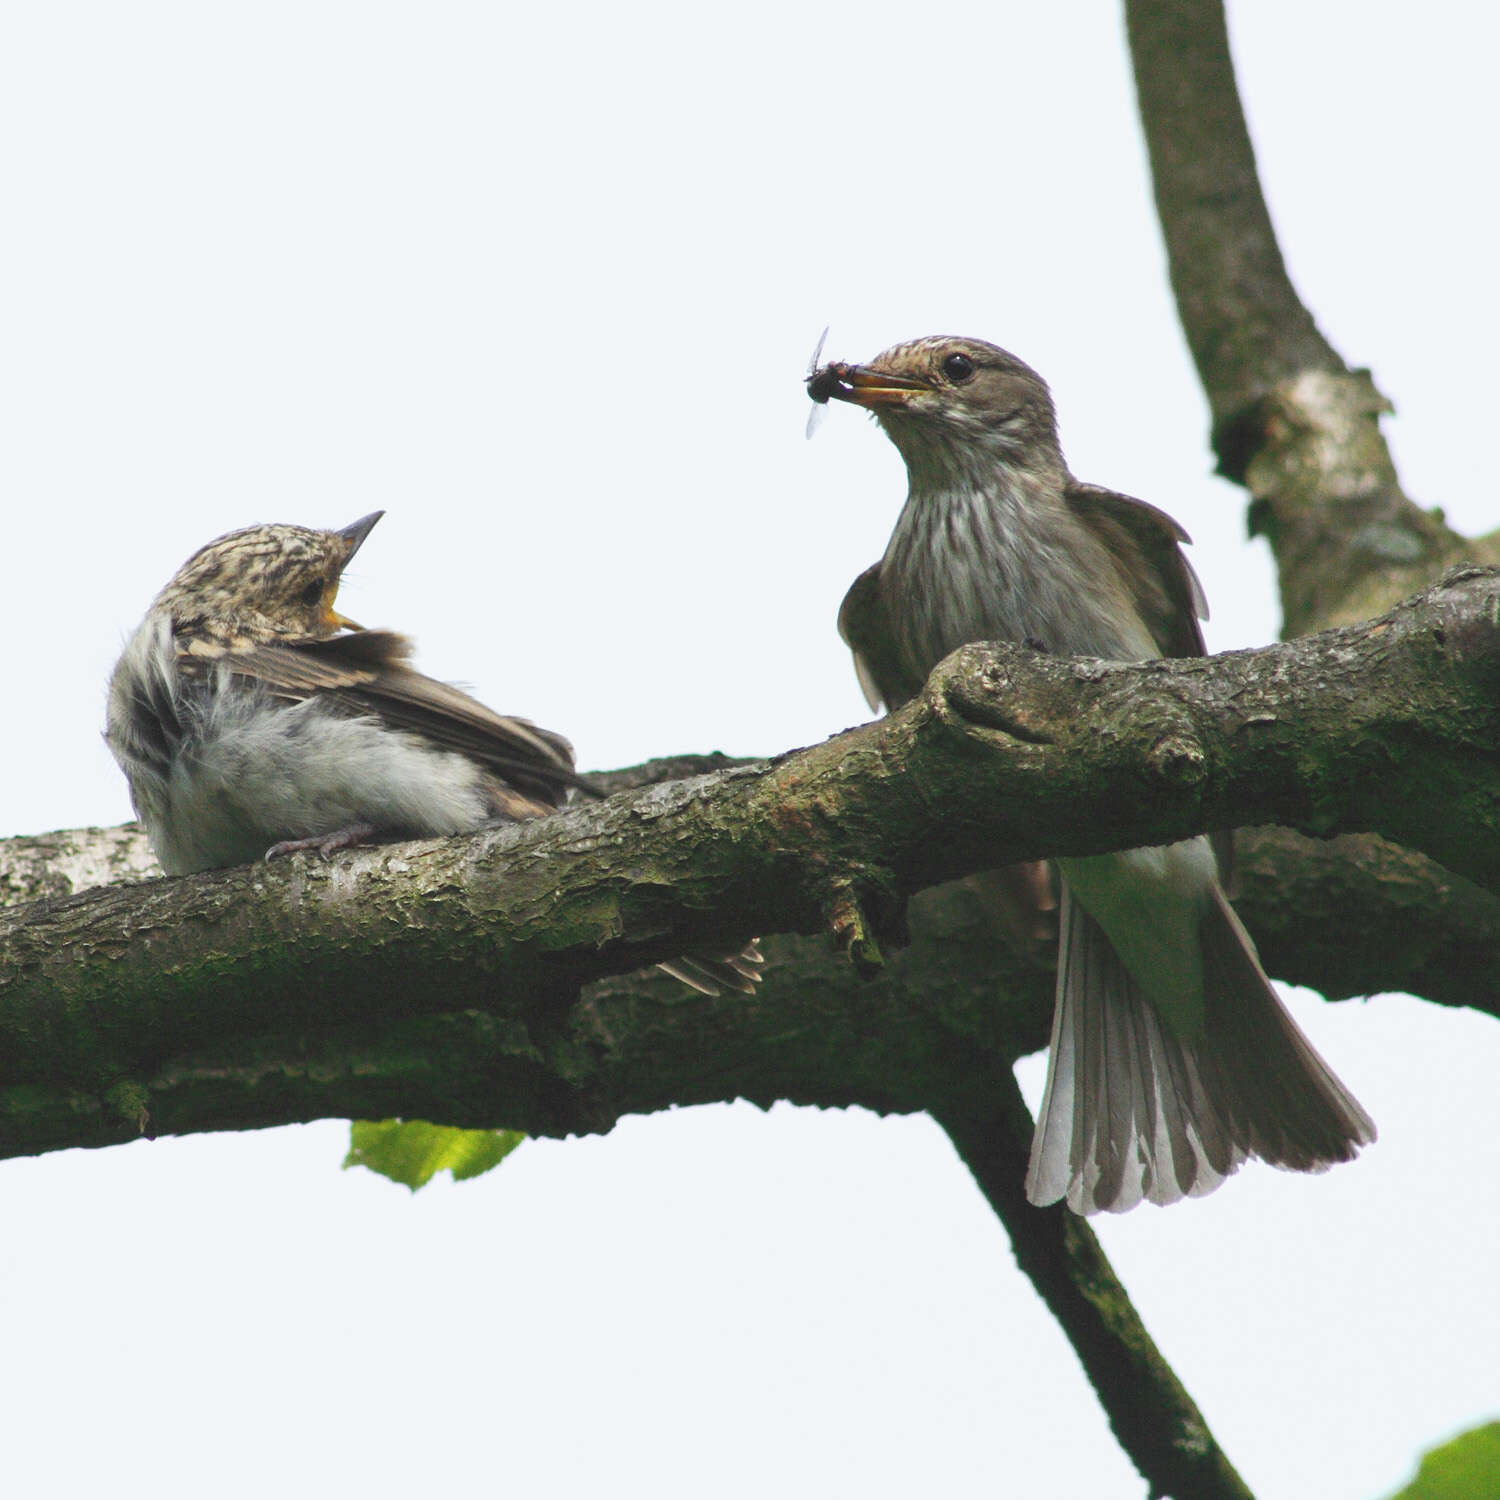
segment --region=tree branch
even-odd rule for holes
[[[1125,0],[1127,29],[1158,214],[1166,245],[1171,283],[1186,337],[1217,424],[1254,401],[1277,382],[1313,370],[1343,376],[1347,367],[1319,330],[1290,282],[1263,195],[1231,57],[1225,17],[1221,0]]]
[[[1222,0],[1125,0],[1138,100],[1179,317],[1210,404],[1219,470],[1251,490],[1251,531],[1266,534],[1277,557],[1286,636],[1372,617],[1458,562],[1500,563],[1500,537],[1469,541],[1404,496],[1378,420],[1390,407],[1367,371],[1350,371],[1320,333],[1288,278],[1258,180],[1232,64]]]
[[[1009,1234],[1018,1265],[1031,1280],[1073,1346],[1121,1444],[1158,1496],[1190,1496],[1197,1500],[1251,1500],[1251,1494],[1215,1440],[1199,1410],[1151,1338],[1087,1222],[1060,1204],[1040,1210],[1027,1203],[1023,1192],[1033,1123],[1012,1076],[951,1117],[938,1116]]]
[[[147,1117],[156,1130],[218,1129],[332,1115],[404,1114],[553,1133],[606,1128],[621,1112],[737,1096],[951,1113],[953,1079],[978,1070],[996,1078],[1043,1039],[1050,959],[1002,947],[953,892],[912,913],[915,941],[867,985],[809,942],[777,944],[762,998],[700,1003],[664,981],[611,982],[575,1009],[579,987],[693,948],[740,942],[751,930],[822,935],[845,893],[889,925],[914,891],[1002,862],[1163,842],[1253,818],[1326,834],[1371,829],[1417,846],[1492,888],[1500,883],[1500,643],[1496,574],[1460,573],[1377,621],[1266,649],[1197,661],[1113,665],[980,645],[955,653],[902,713],[772,763],[744,766],[477,835],[103,889],[11,908],[0,917],[0,1154],[128,1139]],[[1450,968],[1430,940],[1402,930],[1389,949],[1412,977],[1429,972],[1448,998],[1493,1005],[1493,897],[1393,853],[1384,871],[1337,866],[1365,903],[1431,899],[1465,937],[1461,963]],[[1266,876],[1248,862],[1249,885],[1281,968],[1348,994],[1347,956],[1313,934],[1281,892],[1274,853]],[[1027,1003],[996,1013],[996,985]]]

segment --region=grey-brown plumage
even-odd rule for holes
[[[332,608],[342,572],[381,515],[377,512],[338,531],[279,525],[254,526],[216,539],[195,553],[160,592],[116,664],[109,688],[106,740],[128,779],[133,803],[164,871],[176,875],[310,849],[325,853],[360,842],[457,834],[494,822],[539,817],[562,807],[572,788],[585,787],[566,738],[518,717],[499,715],[459,690],[410,667],[411,642],[395,632],[363,629]],[[664,967],[700,990],[751,989],[760,955],[753,946],[729,960],[689,958]]]
[[[1162,1203],[1211,1191],[1248,1156],[1302,1171],[1350,1159],[1376,1135],[1370,1119],[1298,1030],[1266,979],[1249,938],[1226,900],[1213,843],[1201,837],[1164,847],[1061,860],[1059,969],[1048,1080],[1028,1173],[1027,1194],[1039,1205],[1065,1198],[1076,1211],[1125,1210],[1145,1198]],[[808,379],[812,399],[850,401],[871,410],[907,462],[910,492],[883,559],[855,580],[838,619],[871,706],[894,708],[913,696],[942,657],[971,641],[1009,639],[1052,652],[1125,660],[1202,654],[1203,593],[1179,546],[1188,537],[1166,514],[1137,500],[1076,481],[1063,461],[1050,392],[1041,377],[1014,356],[981,340],[933,336],[893,347],[866,365],[829,364]],[[1038,885],[1014,870],[1007,881],[1012,897]]]

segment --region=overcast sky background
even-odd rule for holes
[[[706,6],[50,3],[0,11],[0,386],[10,713],[0,828],[20,833],[128,818],[126,788],[99,738],[106,674],[154,591],[206,539],[261,520],[332,526],[386,508],[339,600],[353,618],[414,633],[422,667],[572,736],[588,768],[680,751],[781,752],[867,717],[832,620],[847,583],[880,554],[905,492],[896,452],[856,411],[836,408],[806,444],[802,368],[825,323],[829,356],[858,359],[921,333],[974,333],[1009,346],[1050,378],[1074,471],[1165,506],[1193,532],[1217,649],[1271,640],[1278,624],[1264,544],[1243,541],[1243,495],[1210,475],[1206,414],[1171,307],[1114,3]],[[487,1495],[1136,1497],[1142,1494],[1064,1340],[1013,1265],[1006,1236],[929,1120],[735,1105],[625,1121],[605,1139],[528,1143],[490,1178],[418,1194],[339,1167],[342,1124],[137,1145],[0,1164],[0,1475],[15,1496]],[[1382,1139],[1357,1165],[1306,1180],[1252,1165],[1212,1198],[1098,1224],[1147,1324],[1257,1495],[1366,1500],[1397,1487],[1423,1448],[1500,1410],[1496,1092],[1500,1027],[1395,997],[1334,1007],[1294,995],[1301,1022],[1379,1122]],[[1265,185],[1293,276],[1329,338],[1398,404],[1388,428],[1408,491],[1471,532],[1494,527],[1496,11],[1463,3],[1261,0],[1232,9],[1233,40]],[[1043,1060],[1021,1068],[1034,1106]]]

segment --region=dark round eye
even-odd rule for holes
[[[942,363],[942,371],[949,380],[956,384],[964,383],[971,379],[975,371],[974,361],[964,354],[955,352],[945,357]]]
[[[321,581],[315,581],[304,588],[300,595],[301,601],[308,606],[316,605],[323,598],[324,586]]]

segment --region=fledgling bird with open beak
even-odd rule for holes
[[[1124,1211],[1144,1199],[1163,1204],[1212,1191],[1250,1155],[1289,1169],[1315,1171],[1351,1158],[1376,1135],[1370,1118],[1303,1036],[1270,985],[1220,882],[1214,845],[1202,836],[1172,845],[1056,861],[1061,878],[1058,976],[1048,1076],[1025,1186],[1033,1204],[1065,1200],[1077,1212]],[[870,411],[903,455],[910,491],[882,560],[855,580],[838,618],[871,707],[895,709],[919,692],[933,666],[963,644],[989,640],[1024,642],[1049,652],[1124,661],[1205,654],[1199,621],[1207,613],[1198,581],[1179,546],[1188,537],[1167,515],[1140,501],[1075,480],[1063,459],[1050,391],[1040,376],[1013,355],[975,338],[929,337],[894,346],[866,365],[828,364],[807,379],[812,399],[849,401]]]
[[[105,738],[127,777],[134,806],[164,872],[177,875],[311,850],[326,854],[358,843],[459,834],[491,823],[541,817],[562,807],[573,787],[586,788],[566,738],[519,718],[497,714],[458,689],[427,677],[408,665],[411,642],[393,631],[364,629],[335,611],[334,601],[344,570],[383,513],[378,511],[338,531],[263,524],[221,536],[191,556],[158,595],[115,666],[109,689]],[[708,994],[726,987],[752,993],[760,957],[754,944],[731,959],[689,957],[661,967]]]

